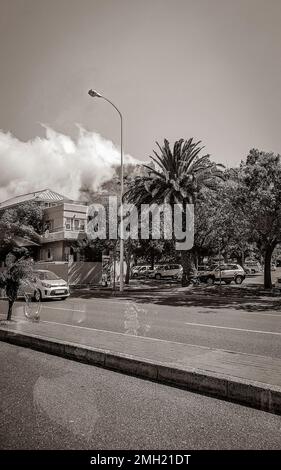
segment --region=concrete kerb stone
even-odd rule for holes
[[[273,411],[273,407],[275,400],[270,397],[270,390],[265,384],[264,388],[259,385],[229,380],[228,385],[227,398],[231,401],[238,401],[239,403],[243,403],[252,407],[260,409],[266,411]],[[276,393],[280,396],[280,405],[281,403],[281,396],[280,391]],[[279,405],[279,412],[281,412],[281,408]]]
[[[268,392],[268,411],[272,412],[273,413],[280,414],[281,412],[281,395],[280,391],[273,390],[269,389]]]
[[[184,370],[165,366],[161,364],[158,368],[158,381],[164,383],[168,383],[173,385],[180,386],[192,391],[197,391],[201,393],[206,393],[215,396],[219,396],[222,398],[227,398],[227,380],[221,377],[217,377],[212,375],[207,374],[196,369],[190,370]]]
[[[0,328],[0,340],[22,346],[27,347],[67,358],[125,373],[166,384],[177,386],[195,392],[211,395],[215,397],[250,406],[261,410],[281,414],[281,387],[270,385],[222,375],[199,369],[181,369],[160,363],[154,363],[148,360],[120,353],[88,347],[74,343],[50,339],[34,335],[29,335],[19,332]]]
[[[78,346],[77,344],[69,343],[65,343],[65,357],[69,359],[75,360],[86,363],[99,366],[104,366],[105,362],[105,357],[106,353],[103,351],[84,346]]]
[[[105,367],[113,370],[120,371],[133,375],[152,380],[157,380],[157,365],[148,361],[134,358],[124,355],[118,354],[114,354],[111,352],[105,355]]]
[[[42,352],[51,353],[55,355],[64,356],[64,346],[63,342],[59,342],[55,341],[45,338],[34,335],[29,335],[19,332],[8,330],[5,331],[0,328],[0,340],[14,344],[19,346],[28,347],[32,349],[38,350]]]

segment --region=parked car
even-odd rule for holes
[[[156,271],[157,270],[162,267],[160,266],[162,265],[155,265],[153,269],[151,267],[147,270],[146,275],[149,278],[153,278]]]
[[[205,282],[210,285],[211,285],[218,281],[223,281],[227,284],[230,284],[233,280],[237,284],[241,284],[245,278],[245,272],[241,266],[237,264],[228,264],[226,265],[222,265],[214,267],[209,271],[204,272],[203,274],[199,274],[199,279],[201,282]]]
[[[150,269],[150,266],[138,266],[140,267],[135,267],[139,269],[135,269],[132,273],[132,277],[135,278],[143,278],[147,277],[147,274]]]
[[[66,299],[70,294],[69,286],[67,282],[59,277],[54,273],[48,270],[34,270],[34,276],[31,281],[28,281],[28,290],[33,290],[33,294],[34,300],[39,301],[43,299],[56,299],[54,298]],[[25,286],[23,284],[22,290],[25,290]]]
[[[200,265],[196,268],[198,269],[195,269],[195,273],[199,276],[199,275],[205,273],[203,272],[207,272],[211,270],[210,266],[206,265]]]
[[[244,263],[244,269],[247,275],[248,274],[253,274],[262,272],[262,267],[260,263],[256,261],[249,261]]]
[[[142,266],[135,266],[131,268],[131,277],[137,277],[138,272]]]
[[[149,275],[150,278],[160,279],[165,278],[171,278],[178,279],[181,274],[183,269],[181,265],[177,264],[168,264],[164,265],[160,265],[155,267],[155,268]]]

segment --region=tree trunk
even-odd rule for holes
[[[10,300],[9,298],[8,304],[8,308],[7,321],[10,321],[12,317],[12,312],[14,301],[15,300]]]
[[[236,260],[237,258],[237,262],[242,268],[243,266],[242,255],[237,255]]]
[[[181,253],[182,265],[183,269],[182,280],[182,286],[184,287],[189,285],[190,281],[192,264],[191,259],[191,252],[186,250],[182,250]]]
[[[264,258],[264,288],[266,289],[270,289],[272,288],[271,273],[271,260],[274,247],[270,246],[266,248]]]

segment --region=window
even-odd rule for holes
[[[67,230],[72,230],[72,222],[73,222],[71,218],[67,218],[65,224],[66,231]]]
[[[85,220],[74,217],[72,218],[68,217],[70,218],[66,218],[65,223],[65,229],[68,230],[81,231],[85,231]]]
[[[60,279],[56,274],[50,271],[35,271],[35,275],[41,280],[55,280]]]
[[[217,267],[216,270],[217,271],[224,271],[230,268],[227,267],[229,266],[223,265],[221,265]]]
[[[78,219],[74,219],[74,229],[75,231],[79,231],[80,220]]]

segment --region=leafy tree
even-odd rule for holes
[[[17,250],[16,238],[19,237],[25,238],[32,241],[40,241],[40,237],[39,234],[42,228],[43,212],[41,207],[34,203],[27,203],[15,208],[7,209],[0,217],[0,257],[3,261],[8,253]]]
[[[239,184],[237,188],[236,207],[244,213],[244,218],[247,223],[249,235],[249,241],[256,242],[258,248],[264,259],[264,288],[272,288],[271,275],[271,260],[273,251],[276,246],[281,240],[281,155],[264,152],[253,148],[249,153],[246,162],[241,163],[239,174]]]
[[[169,244],[169,240],[154,240],[150,239],[146,240],[139,239],[139,240],[133,251],[133,255],[135,260],[140,259],[147,262],[153,270],[155,263],[159,262],[162,258],[164,254],[172,249],[172,243]]]
[[[217,185],[217,191],[211,193],[206,191],[202,193],[196,205],[195,212],[195,244],[194,248],[198,250],[200,254],[216,253],[220,244],[221,254],[226,258],[230,255],[231,257],[235,256],[241,262],[248,246],[248,241],[249,233],[246,219],[243,213],[235,203],[235,197],[237,190],[237,185],[236,181],[228,177],[226,171],[226,180]]]
[[[152,161],[149,165],[144,165],[148,173],[136,177],[129,183],[125,198],[136,205],[157,203],[156,204],[168,203],[172,205],[179,203],[183,205],[183,214],[185,214],[187,204],[194,204],[203,188],[216,191],[218,178],[223,178],[222,166],[210,161],[210,155],[198,156],[204,147],[200,147],[200,142],[194,142],[192,138],[188,140],[181,139],[175,142],[173,149],[171,149],[169,142],[165,139],[162,147],[157,143],[160,152],[153,151],[154,155],[150,157]],[[191,270],[192,259],[190,251],[183,250],[181,253],[183,269],[182,284],[187,285]]]

